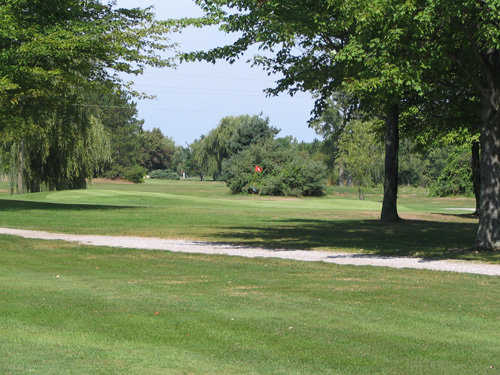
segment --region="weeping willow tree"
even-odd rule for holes
[[[5,137],[1,143],[2,149],[2,166],[8,173],[12,193],[38,192],[44,189],[52,190],[75,189],[85,188],[88,180],[103,169],[111,160],[110,138],[101,120],[90,112],[67,106],[61,110],[50,114],[39,123],[25,123],[22,133],[18,130],[9,136]]]
[[[24,175],[25,165],[23,157],[24,155],[24,142],[18,142],[4,141],[2,144],[2,149],[0,153],[0,174],[4,180],[7,177],[10,187],[10,193],[25,193],[26,191],[24,183]]]
[[[38,0],[10,0],[0,2],[0,132],[1,164],[10,176],[12,192],[36,192],[44,186],[50,189],[80,188],[85,186],[87,179],[109,159],[109,139],[98,116],[88,110],[88,94],[97,92],[103,95],[110,95],[120,90],[136,96],[141,94],[132,91],[122,77],[141,74],[146,67],[165,67],[171,65],[171,59],[159,53],[172,47],[168,39],[169,26],[155,18],[152,8],[120,8],[116,1],[96,0],[60,0],[56,1]]]

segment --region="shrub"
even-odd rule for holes
[[[464,147],[456,147],[449,155],[446,161],[446,164],[437,178],[430,186],[430,195],[444,197],[445,196],[463,194],[470,195],[473,193],[473,186],[471,178],[472,171],[471,170],[470,163],[471,155],[469,150]]]
[[[325,184],[326,168],[322,162],[312,160],[307,153],[300,153],[294,145],[285,147],[273,140],[269,140],[264,143],[252,145],[231,158],[224,165],[224,175],[228,186],[233,193],[251,193],[264,195],[287,196],[318,196],[324,193]],[[258,173],[254,171],[255,165],[263,167],[263,173]]]
[[[123,177],[127,180],[134,183],[142,183],[144,182],[144,178],[146,174],[146,169],[138,165],[126,168],[123,172]]]
[[[154,170],[149,173],[150,178],[155,179],[180,180],[180,177],[177,172],[170,170]]]

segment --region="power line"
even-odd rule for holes
[[[241,90],[227,89],[223,88],[221,89],[217,89],[198,87],[185,87],[152,84],[143,84],[141,85],[137,85],[138,89],[141,89],[141,87],[147,87],[155,89],[168,89],[175,90],[174,94],[193,94],[197,93],[204,94],[211,94],[230,95],[237,94],[246,95],[261,96],[266,94],[260,90]]]

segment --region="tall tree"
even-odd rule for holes
[[[54,129],[54,116],[63,114],[63,118],[71,118],[71,124],[79,129],[78,133],[64,131],[58,135],[65,137],[85,134],[91,124],[89,116],[82,114],[81,105],[88,92],[113,92],[118,87],[125,87],[119,73],[140,74],[146,65],[163,66],[170,63],[158,55],[157,51],[168,47],[165,38],[166,27],[155,20],[151,9],[116,9],[114,2],[102,3],[97,0],[82,1],[74,0],[63,0],[52,2],[41,0],[7,0],[0,5],[0,82],[0,134],[9,134],[23,141],[35,126],[50,134],[49,129]],[[63,156],[65,152],[59,149],[59,156]],[[70,170],[60,171],[68,175]],[[70,146],[68,139],[63,140]]]
[[[122,91],[117,91],[113,93],[97,93],[87,99],[89,104],[82,107],[90,110],[92,114],[101,120],[110,138],[111,156],[111,161],[103,171],[103,175],[113,178],[118,177],[123,177],[125,170],[141,164],[143,160],[143,121],[138,119],[137,107],[130,95]]]
[[[196,139],[190,146],[190,159],[188,163],[190,171],[198,175],[201,182],[209,172],[211,161],[210,156],[207,152],[207,149],[204,143],[204,139],[203,135],[200,139]]]
[[[221,175],[223,161],[246,148],[252,144],[274,137],[279,131],[279,130],[269,125],[269,119],[258,115],[253,116],[247,115],[229,116],[223,118],[215,129],[211,130],[203,141],[207,154],[211,156],[215,162],[216,166],[214,175],[214,179]]]
[[[339,138],[339,156],[340,162],[348,172],[353,181],[358,187],[358,193],[359,199],[364,199],[363,187],[375,184],[380,176],[376,176],[380,164],[383,159],[382,152],[383,148],[378,138],[374,132],[374,121],[370,122],[366,122],[359,120],[352,120],[346,126],[346,131],[341,134]]]
[[[485,0],[481,1],[465,0],[459,2],[450,0],[434,0],[429,3],[422,13],[422,20],[427,25],[428,35],[425,46],[432,54],[422,55],[420,62],[437,66],[436,60],[462,80],[465,87],[472,87],[480,101],[480,115],[477,122],[479,126],[481,151],[481,172],[480,176],[481,186],[479,225],[476,242],[478,248],[493,250],[500,250],[500,26],[499,0]]]
[[[267,0],[263,1],[247,0],[196,0],[207,16],[201,19],[179,21],[184,25],[218,24],[223,31],[240,33],[235,43],[229,45],[185,55],[185,59],[197,59],[211,61],[225,59],[231,62],[240,57],[251,45],[256,45],[265,53],[254,58],[254,62],[270,72],[279,72],[282,76],[268,92],[273,95],[286,91],[293,95],[298,91],[310,91],[318,97],[313,115],[317,118],[324,110],[331,95],[339,90],[345,90],[357,98],[375,115],[385,120],[386,150],[386,177],[383,208],[381,218],[385,221],[394,221],[399,219],[397,212],[397,157],[399,141],[399,114],[406,110],[411,99],[422,92],[422,84],[419,80],[419,69],[410,66],[412,56],[419,51],[414,42],[422,32],[414,27],[413,15],[416,11],[413,2],[381,1],[328,1],[316,0],[305,2],[289,0]]]
[[[170,138],[164,135],[159,128],[155,128],[150,131],[144,131],[142,135],[142,139],[143,153],[142,157],[143,159],[141,164],[149,171],[156,170],[164,170],[173,168],[173,161],[176,150],[175,142]]]
[[[346,127],[348,122],[352,119],[361,117],[359,111],[359,104],[355,100],[344,93],[338,92],[328,99],[327,104],[321,116],[310,124],[317,134],[323,137],[323,144],[322,148],[327,157],[326,163],[328,168],[332,171],[336,166],[336,161],[339,152],[338,143]],[[343,173],[341,169],[339,172],[339,181],[341,184]]]

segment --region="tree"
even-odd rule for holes
[[[148,171],[166,169],[173,169],[173,161],[176,148],[175,142],[171,138],[164,136],[159,128],[155,128],[150,131],[144,131],[142,135],[142,143],[143,147],[142,164]]]
[[[222,162],[231,155],[233,148],[231,141],[236,132],[237,126],[236,122],[232,121],[232,117],[227,117],[222,119],[218,126],[214,129],[211,130],[203,140],[202,144],[205,149],[204,153],[215,161],[216,168],[214,170],[213,179],[216,180],[218,176],[220,176],[222,172]]]
[[[353,120],[347,124],[345,130],[339,138],[338,149],[339,147],[339,160],[348,174],[352,179],[353,183],[358,186],[358,193],[359,199],[364,199],[363,187],[376,184],[381,178],[380,168],[383,159],[382,146],[375,133],[375,122],[366,122],[359,120]]]
[[[240,152],[252,144],[260,142],[266,139],[273,138],[280,130],[269,126],[269,118],[264,118],[260,115],[256,116],[242,115],[240,116],[228,116],[223,118],[215,129],[211,130],[203,141],[203,143],[206,148],[206,153],[215,160],[216,167],[214,175],[214,179],[221,175],[223,161]]]
[[[175,166],[177,174],[184,177],[189,173],[190,165],[191,152],[189,147],[178,146],[176,150],[174,157],[173,165]]]
[[[335,169],[339,151],[338,146],[339,140],[345,128],[347,123],[353,116],[357,106],[349,103],[349,99],[344,93],[336,93],[328,100],[327,105],[319,118],[310,124],[317,134],[323,137],[322,151],[327,155],[326,164],[332,174]],[[342,184],[343,175],[343,171],[339,171],[338,182]]]
[[[267,139],[271,139],[280,132],[280,130],[269,125],[269,118],[263,118],[262,114],[253,116],[247,115],[242,115],[234,117],[226,117],[224,120],[234,122],[234,126],[236,130],[230,141],[231,145],[231,151],[233,154],[241,151],[252,144],[261,142]]]
[[[86,104],[82,105],[82,108],[90,112],[94,116],[100,119],[110,140],[111,156],[111,160],[100,174],[110,178],[124,177],[124,173],[132,167],[140,165],[143,159],[142,136],[143,121],[137,118],[138,113],[137,108],[130,95],[122,91],[118,91],[111,93],[94,93],[86,99]]]
[[[465,144],[460,146],[448,147],[448,154],[445,160],[444,168],[442,168],[438,177],[433,182],[430,187],[430,191],[432,195],[441,196],[464,194],[471,194],[473,191],[473,185],[470,161],[471,159],[471,150],[469,145]]]
[[[146,66],[167,66],[169,61],[157,55],[156,51],[168,48],[165,37],[167,27],[155,21],[151,9],[116,9],[113,2],[103,4],[96,0],[85,1],[67,0],[52,2],[41,0],[15,0],[3,2],[0,6],[0,78],[0,134],[17,139],[18,149],[25,153],[33,152],[28,147],[38,147],[36,143],[24,142],[35,130],[43,134],[63,137],[64,150],[53,147],[51,153],[65,168],[56,168],[45,174],[46,168],[38,177],[51,186],[54,179],[60,181],[75,170],[74,161],[59,159],[65,155],[73,157],[80,141],[85,143],[85,135],[92,126],[91,115],[83,108],[90,93],[112,93],[122,88],[126,91],[124,84],[118,73],[140,74]],[[82,165],[76,169],[90,173],[90,169]],[[63,124],[53,116],[62,116],[67,122]],[[25,155],[21,155],[22,163],[17,165],[25,168]],[[67,125],[71,130],[53,131]],[[76,137],[80,139],[73,142],[66,137]],[[46,157],[50,153],[42,152],[39,156]],[[52,172],[61,174],[51,177]]]
[[[399,132],[399,117],[410,105],[414,97],[420,96],[424,88],[420,78],[420,67],[411,65],[412,58],[419,50],[414,41],[419,38],[422,31],[415,27],[413,18],[416,8],[412,2],[374,1],[325,1],[317,0],[305,2],[276,0],[257,1],[251,0],[197,0],[207,17],[196,20],[181,20],[180,25],[197,25],[218,24],[223,31],[239,33],[239,37],[233,44],[206,51],[200,51],[184,55],[184,59],[193,60],[197,59],[213,62],[218,59],[225,59],[231,62],[240,57],[250,46],[255,45],[264,51],[264,55],[255,57],[254,62],[273,74],[279,72],[282,76],[268,93],[275,94],[286,91],[293,95],[298,91],[310,91],[318,97],[313,116],[317,118],[323,113],[332,94],[343,90],[361,102],[367,113],[382,118],[385,122],[386,166],[384,196],[381,219],[385,221],[395,221],[399,219],[397,211],[397,187]]]
[[[433,0],[422,12],[422,24],[427,27],[426,49],[433,53],[420,56],[419,62],[436,67],[441,67],[440,71],[448,71],[460,78],[465,88],[472,88],[480,104],[477,122],[480,134],[481,158],[479,228],[477,233],[476,242],[478,248],[492,250],[500,250],[500,85],[500,14],[497,0],[488,0],[480,1],[466,0],[458,2],[451,0]]]
[[[210,166],[210,155],[208,154],[206,145],[204,144],[205,138],[202,136],[199,140],[195,140],[190,146],[190,159],[188,163],[189,169],[199,176],[201,182],[204,178],[209,172]]]
[[[400,185],[415,186],[426,186],[425,176],[425,172],[429,167],[429,160],[419,151],[418,146],[414,140],[406,137],[402,139],[400,150],[399,165],[399,171],[398,176]]]
[[[247,193],[265,195],[290,196],[316,196],[324,194],[325,167],[323,163],[313,160],[307,153],[299,151],[299,146],[297,142],[282,142],[289,139],[288,137],[279,139],[268,138],[252,144],[240,152],[233,155],[224,165],[224,170],[227,177],[226,182],[233,193]]]
[[[43,184],[49,190],[77,189],[86,187],[86,179],[99,172],[111,160],[109,137],[100,119],[87,112],[82,112],[81,117],[76,115],[73,108],[61,109],[42,119],[37,123],[23,123],[23,132],[4,130],[1,144],[4,157],[10,165],[11,169],[13,189],[19,193],[28,192],[39,192]]]

